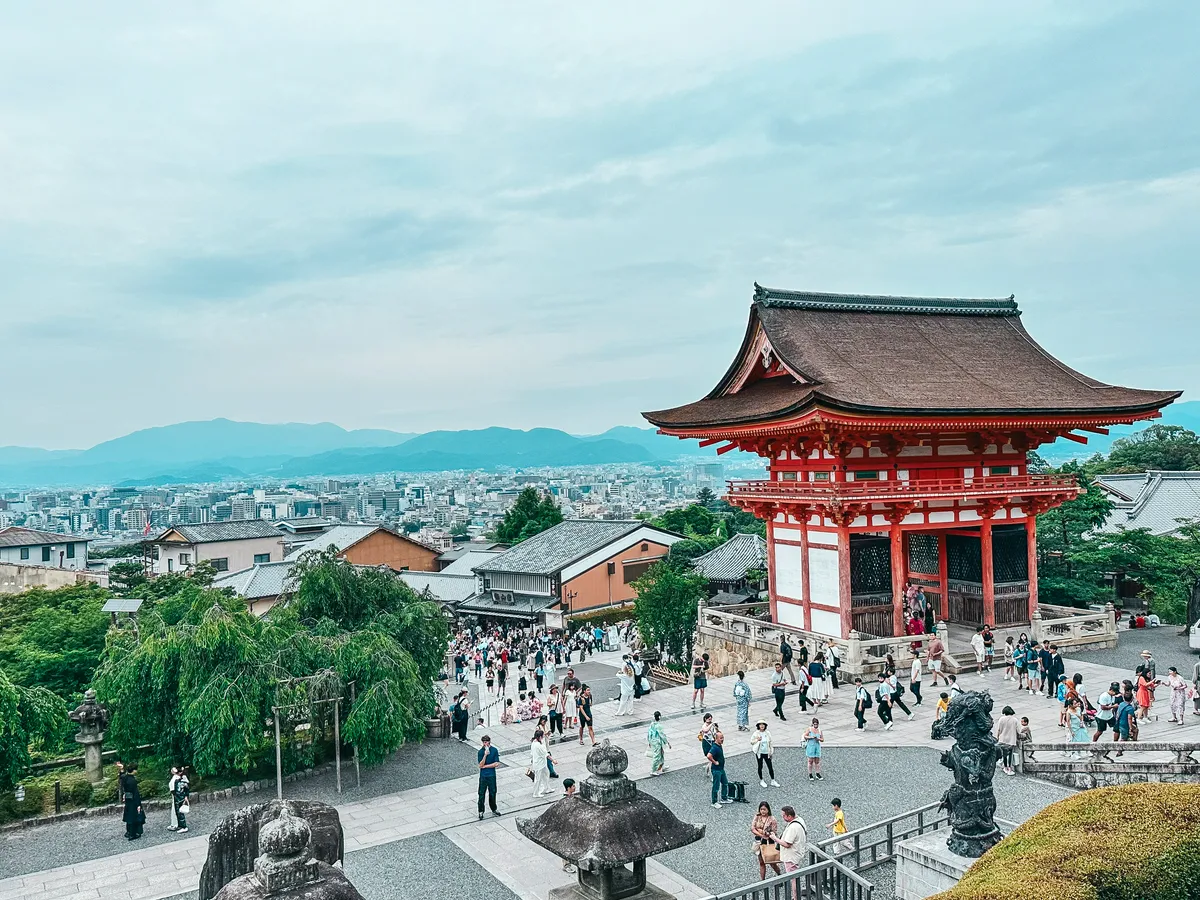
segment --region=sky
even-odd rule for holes
[[[0,29],[0,345],[11,388],[0,393],[0,445],[84,447],[143,427],[218,417],[261,422],[314,421],[400,430],[548,426],[589,434],[707,394],[735,356],[755,283],[811,291],[1017,298],[1028,330],[1051,352],[1095,378],[1138,387],[1200,391],[1196,287],[1200,282],[1200,4],[1007,2],[686,2],[577,4],[252,2],[20,4],[3,0],[5,28]]]

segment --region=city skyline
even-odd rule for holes
[[[164,422],[216,418],[319,422],[403,431],[550,424],[579,435],[640,423],[639,412],[682,402],[718,379],[743,330],[753,282],[794,289],[922,295],[1017,296],[1030,330],[1064,362],[1113,383],[1196,390],[1200,377],[1188,340],[1198,327],[1189,289],[1200,273],[1197,75],[1190,44],[1200,13],[1195,8],[925,5],[867,4],[848,10],[784,4],[690,7],[685,33],[677,10],[658,8],[451,10],[389,8],[350,18],[319,7],[214,6],[201,13],[149,4],[102,14],[81,4],[65,30],[34,7],[9,17],[0,70],[23,89],[0,100],[0,160],[10,178],[0,213],[10,370],[37,375],[41,403],[6,393],[0,444],[74,449]],[[130,401],[134,391],[162,392],[162,403]]]

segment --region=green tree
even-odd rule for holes
[[[658,517],[651,520],[651,524],[664,529],[695,538],[713,535],[716,530],[718,521],[710,511],[701,504],[696,503],[681,509],[668,510]]]
[[[458,523],[451,527],[450,534],[454,539],[464,539],[468,538],[470,533],[468,525],[464,523]]]
[[[522,490],[513,506],[508,510],[494,532],[495,540],[509,544],[515,544],[527,539],[563,521],[563,517],[560,509],[549,494],[542,496],[532,486]]]
[[[656,647],[676,663],[686,664],[690,658],[695,637],[698,604],[706,595],[705,580],[694,572],[680,571],[659,562],[633,584],[637,595],[634,609],[640,634],[647,644]]]
[[[67,720],[66,706],[60,697],[42,687],[26,687],[16,684],[0,670],[0,790],[10,789],[24,775],[31,760],[30,748],[52,744],[65,727]]]
[[[1110,473],[1133,473],[1153,470],[1186,471],[1200,470],[1200,437],[1195,433],[1178,425],[1153,425],[1140,432],[1114,442],[1103,470]]]
[[[702,487],[697,494],[697,503],[703,506],[708,506],[716,501],[716,496],[712,490],[707,487]]]
[[[50,690],[65,698],[78,694],[88,687],[104,647],[110,618],[101,610],[110,593],[94,584],[84,583],[52,590],[36,588],[18,594],[0,595],[0,668],[17,684],[36,685]]]
[[[433,678],[439,672],[447,628],[437,605],[420,599],[392,573],[372,568],[356,568],[330,551],[305,555],[297,562],[293,597],[261,619],[249,613],[243,602],[188,578],[175,582],[176,594],[155,599],[139,621],[139,636],[127,631],[111,632],[96,680],[97,691],[114,715],[109,734],[120,749],[153,742],[161,755],[189,760],[203,773],[245,773],[273,755],[273,738],[263,730],[276,705],[298,705],[300,720],[315,720],[315,729],[324,740],[331,736],[328,707],[309,707],[312,700],[345,695],[349,682],[355,682],[356,702],[343,704],[343,740],[356,745],[363,762],[376,762],[423,733],[423,720],[434,708]],[[290,752],[289,766],[310,763]]]
[[[1103,524],[1114,506],[1106,493],[1093,482],[1078,462],[1070,462],[1052,471],[1059,474],[1075,474],[1086,491],[1080,496],[1040,515],[1037,520],[1037,542],[1039,559],[1038,586],[1040,600],[1048,604],[1085,607],[1091,603],[1102,602],[1112,597],[1111,589],[1104,589],[1091,572],[1081,572],[1075,561],[1076,553],[1084,547],[1088,534]]]
[[[109,568],[110,588],[119,595],[125,595],[148,582],[143,563],[137,561],[127,561],[114,564]]]
[[[669,549],[666,564],[676,571],[687,571],[692,561],[698,557],[708,552],[708,548],[698,541],[690,539],[684,539],[675,542]]]

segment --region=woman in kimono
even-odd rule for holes
[[[732,689],[736,704],[736,718],[738,731],[749,731],[749,708],[752,701],[752,692],[745,680],[745,671],[737,671],[737,680]]]
[[[665,770],[665,749],[671,748],[664,730],[660,723],[661,714],[657,711],[653,715],[653,720],[648,729],[647,738],[651,760],[651,776],[661,775]]]
[[[120,777],[121,787],[124,797],[124,803],[123,820],[126,826],[126,840],[133,840],[140,839],[143,835],[145,817],[136,776],[137,766],[131,763]]]

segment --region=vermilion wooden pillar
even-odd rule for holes
[[[779,623],[776,587],[775,556],[774,549],[774,523],[773,517],[767,521],[767,561],[768,589],[770,618],[773,623]]]
[[[981,522],[980,531],[980,537],[982,561],[983,622],[982,623],[995,625],[995,601],[993,555],[992,524],[991,519],[985,519]]]
[[[847,637],[853,628],[853,619],[851,601],[850,538],[848,527],[839,525],[837,532],[839,587],[839,608],[841,620],[842,637]]]
[[[903,545],[903,533],[898,523],[891,525],[890,534],[891,583],[893,594],[893,636],[900,636],[906,633],[903,615],[905,572]]]
[[[1036,515],[1027,515],[1025,522],[1025,528],[1027,536],[1027,571],[1029,595],[1028,600],[1028,615],[1031,622],[1038,605],[1038,565],[1036,519]]]
[[[811,589],[809,571],[809,542],[808,521],[809,515],[807,509],[800,509],[800,514],[802,595],[805,630],[812,631]]]
[[[938,552],[939,577],[941,594],[941,606],[939,620],[949,622],[948,587],[948,566],[947,541],[945,532],[939,532],[937,536]]]

